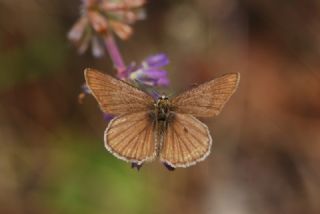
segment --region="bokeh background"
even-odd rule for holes
[[[320,20],[320,2],[316,0],[291,1],[261,0],[175,0],[149,1],[146,7],[147,19],[136,24],[134,36],[127,41],[118,41],[126,62],[140,61],[148,55],[160,52],[166,53],[172,61],[168,67],[171,83],[167,91],[173,93],[229,72],[241,72],[241,80],[238,90],[218,117],[205,120],[213,135],[213,151],[207,160],[187,169],[180,169],[170,172],[157,162],[146,165],[138,172],[122,161],[118,160],[105,150],[103,144],[103,134],[106,124],[93,97],[87,96],[81,106],[77,98],[84,80],[83,68],[94,67],[115,75],[112,64],[108,56],[101,59],[94,59],[89,52],[80,56],[66,38],[66,34],[78,17],[80,1],[12,0],[0,0],[0,213],[7,214],[67,213],[120,213],[178,213],[187,214],[196,213],[215,214],[320,213]]]

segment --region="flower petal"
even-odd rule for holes
[[[103,117],[105,121],[109,121],[113,119],[115,117],[113,115],[105,113],[103,113]]]
[[[162,70],[151,68],[147,69],[144,69],[143,71],[143,75],[147,77],[148,78],[156,79],[165,77],[167,76],[167,72],[164,70]]]
[[[125,10],[138,8],[143,6],[146,2],[145,0],[125,0],[121,2],[119,2],[103,1],[101,4],[101,6],[106,12],[111,11]]]
[[[112,28],[117,35],[122,39],[125,40],[127,39],[132,35],[133,31],[131,27],[129,25],[121,23],[122,22],[114,21],[110,21],[110,26],[111,24]]]
[[[103,34],[107,32],[108,26],[107,20],[102,15],[97,12],[93,11],[89,11],[88,13],[88,17],[91,24],[94,29],[97,33],[101,33]]]
[[[83,35],[84,30],[88,22],[88,21],[87,17],[83,16],[73,25],[73,26],[69,32],[67,36],[69,40],[75,43],[78,43],[82,37]]]
[[[98,0],[82,0],[83,5],[88,8],[92,7],[99,2],[98,1]]]
[[[145,0],[124,0],[124,1],[128,8],[135,8],[143,6],[146,2]]]
[[[103,56],[104,54],[104,50],[98,38],[97,37],[93,37],[92,40],[92,52],[93,56],[99,58]]]
[[[83,54],[88,48],[91,37],[91,33],[89,32],[85,33],[85,34],[81,40],[78,45],[78,52],[79,54]]]
[[[170,80],[166,77],[167,78],[161,78],[157,81],[157,85],[160,86],[168,86],[170,84]]]
[[[91,94],[91,92],[87,85],[85,83],[81,85],[81,89],[83,93],[87,94]]]
[[[149,67],[160,67],[165,66],[169,64],[169,60],[167,56],[165,55],[167,54],[159,53],[161,54],[157,54],[149,57],[144,60],[144,63]]]
[[[146,12],[143,8],[136,11],[137,20],[145,20],[147,16],[147,13]]]

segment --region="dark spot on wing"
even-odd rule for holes
[[[188,130],[185,126],[183,129],[185,133],[188,133]]]

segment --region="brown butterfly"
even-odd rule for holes
[[[125,82],[99,72],[93,69],[86,69],[84,72],[87,85],[98,102],[102,111],[117,116],[110,121],[105,131],[104,136],[105,147],[114,155],[118,158],[134,164],[141,165],[145,162],[151,161],[159,156],[161,162],[173,168],[180,167],[187,167],[205,159],[209,155],[212,143],[212,139],[208,127],[194,117],[211,117],[219,114],[225,104],[237,88],[240,78],[240,73],[235,73],[227,74],[193,88],[177,96],[170,100],[165,96],[161,96],[156,100],[151,96],[143,91]]]

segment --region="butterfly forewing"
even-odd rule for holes
[[[153,106],[154,101],[152,97],[146,93],[124,82],[125,81],[118,80],[106,74],[104,74],[93,69],[85,69],[85,75],[86,83],[89,88],[94,96],[97,100],[102,110],[103,111],[114,115],[118,115],[132,112],[145,111],[150,110]]]
[[[240,78],[240,73],[234,73],[230,74],[227,74],[191,89],[174,98],[172,101],[173,111],[186,114],[191,114],[197,117],[210,117],[216,115],[220,113],[223,107],[228,100],[235,91],[238,85]]]
[[[207,126],[191,115],[176,113],[172,113],[172,117],[169,121],[164,133],[163,142],[162,148],[160,152],[160,160],[173,167],[187,167],[205,159],[209,155],[212,141],[209,131]]]
[[[136,113],[132,113],[123,115],[115,118],[111,120],[105,132],[105,147],[117,157],[123,160],[140,164],[145,161],[152,160],[156,156],[155,143],[155,123],[151,112],[140,112]]]
[[[105,131],[104,139],[106,148],[117,157],[123,160],[140,164],[155,157],[156,153],[155,148],[155,122],[152,116],[153,105],[154,101],[152,97],[144,92],[120,80],[118,80],[110,76],[99,72],[93,69],[85,69],[85,77],[87,85],[97,100],[100,106],[103,111],[118,116],[109,122],[108,126]]]

